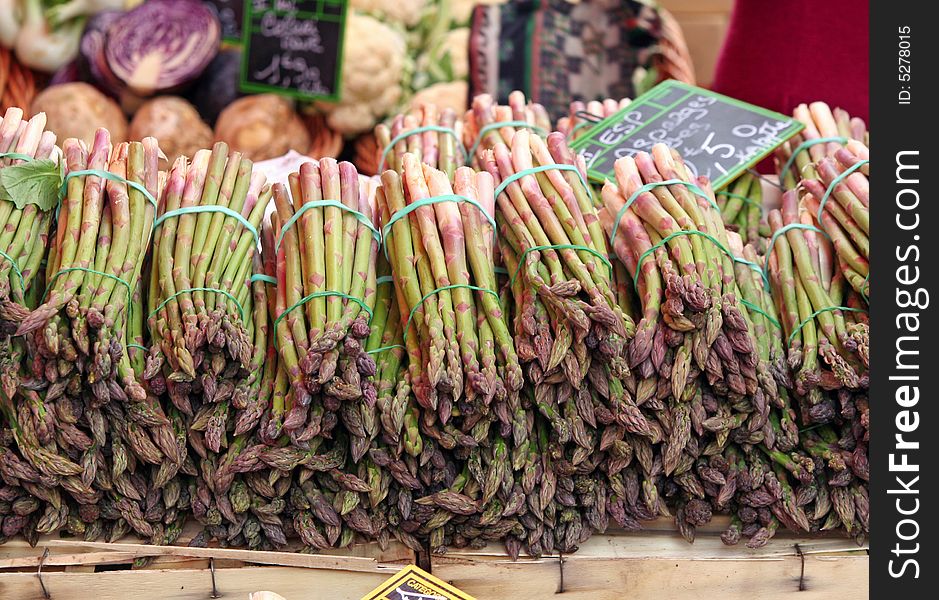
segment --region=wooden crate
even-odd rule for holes
[[[592,537],[576,554],[511,561],[497,543],[479,551],[451,549],[447,554],[431,556],[430,569],[433,574],[481,600],[511,597],[515,600],[541,600],[561,593],[564,600],[706,600],[770,600],[795,597],[799,600],[855,600],[868,597],[868,560],[866,548],[840,537],[797,538],[781,533],[760,550],[723,546],[718,537],[728,520],[717,517],[708,527],[699,529],[693,546],[679,537],[670,521],[652,522],[639,534],[616,531]],[[318,599],[357,600],[418,557],[399,543],[382,552],[375,544],[360,544],[348,549],[315,555],[181,546],[151,546],[129,538],[113,544],[46,537],[34,549],[20,539],[0,546],[0,599],[37,600],[44,598],[39,573],[51,600],[139,600],[162,599],[201,600],[214,597],[246,599],[250,593],[263,590],[276,592],[288,600]],[[147,566],[130,569],[137,558],[150,558]],[[183,544],[194,529],[181,536]]]
[[[727,519],[716,519],[709,527],[698,530],[695,544],[689,544],[677,535],[672,524],[664,521],[650,524],[646,531],[635,533],[616,531],[594,536],[574,554],[512,561],[500,546],[493,545],[481,550],[450,550],[447,554],[431,556],[432,573],[480,600],[509,597],[515,600],[539,600],[556,596],[565,600],[773,600],[778,599],[819,600],[855,600],[869,597],[867,546],[859,547],[854,541],[836,537],[797,538],[780,533],[760,550],[749,550],[742,544],[728,548],[719,540],[719,533],[726,525]]]
[[[0,599],[43,600],[43,586],[52,600],[155,600],[160,599],[201,600],[212,598],[247,599],[250,593],[262,590],[273,591],[290,600],[321,598],[357,600],[416,558],[413,552],[399,543],[392,543],[385,552],[375,544],[357,544],[350,548],[318,554],[302,554],[294,552],[267,552],[231,549],[147,545],[131,537],[116,543],[91,542],[45,537],[34,549],[20,538],[0,546]],[[132,562],[140,558],[152,558],[145,567],[131,569]],[[180,537],[183,545],[195,531],[193,527]]]

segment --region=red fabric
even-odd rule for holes
[[[869,19],[867,2],[856,0],[736,0],[728,33],[719,58],[713,88],[717,92],[786,114],[799,104],[820,101],[828,103],[832,108],[839,107],[867,121],[869,114]]]

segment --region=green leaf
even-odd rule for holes
[[[48,211],[55,207],[59,200],[60,189],[63,181],[63,174],[59,164],[49,159],[40,159],[6,167],[0,169],[0,200],[4,200],[14,203],[18,209],[22,209],[28,204],[35,204],[43,211]]]

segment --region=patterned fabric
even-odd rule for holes
[[[565,114],[572,99],[586,100],[633,97],[642,92],[642,82],[657,80],[650,76],[662,31],[662,20],[657,7],[650,2],[641,0],[585,0],[575,3],[564,0],[514,0],[505,4],[477,7],[474,14],[470,44],[470,81],[472,94],[491,93],[503,102],[512,90],[522,90],[531,99],[542,104],[554,118]]]

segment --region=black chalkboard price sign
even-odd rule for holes
[[[243,50],[240,88],[245,92],[274,93],[305,99],[339,100],[342,54],[347,0],[244,0]]]
[[[245,0],[204,0],[204,4],[214,11],[221,25],[222,36],[226,41],[241,42],[241,37]]]
[[[591,127],[589,133],[572,142],[572,147],[585,157],[590,178],[597,181],[614,178],[614,163],[619,158],[650,150],[656,143],[663,143],[677,150],[695,176],[707,176],[715,189],[721,189],[766,156],[786,140],[800,131],[804,126],[792,118],[703,89],[674,81],[665,81],[636,99],[621,111]]]

